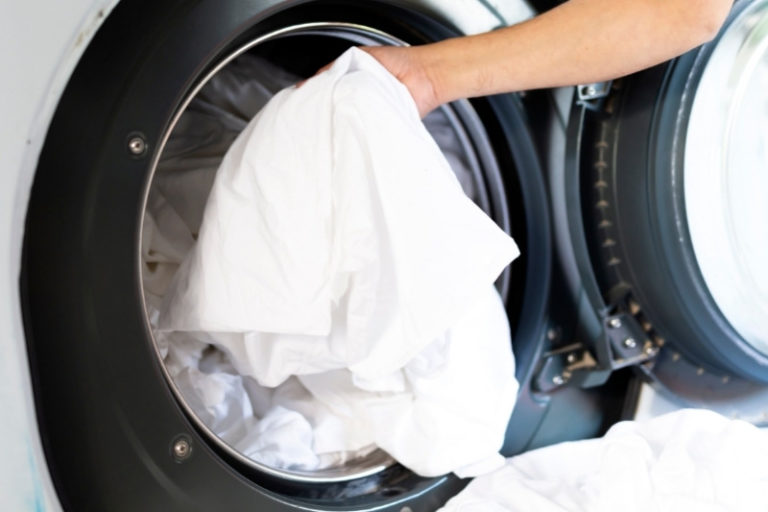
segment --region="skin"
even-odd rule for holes
[[[409,89],[422,117],[441,104],[458,99],[531,89],[564,86],[602,81],[619,77],[670,59],[712,39],[717,33],[732,5],[732,0],[570,0],[524,23],[481,34],[455,38],[431,44],[409,47],[363,47]]]

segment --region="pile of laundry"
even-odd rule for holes
[[[648,420],[622,422],[615,425],[601,438],[563,443],[532,451],[509,459],[503,468],[476,478],[460,493],[441,508],[440,512],[660,512],[686,511],[713,512],[759,512],[768,510],[768,432],[744,421],[730,419],[709,410],[681,409]]]
[[[518,391],[508,321],[494,281],[519,252],[514,242],[466,195],[469,181],[448,160],[425,127],[406,88],[366,53],[353,47],[328,70],[296,88],[295,78],[245,56],[205,87],[179,121],[151,189],[144,220],[142,246],[145,296],[153,333],[168,372],[190,409],[220,438],[247,457],[274,468],[308,471],[334,467],[380,449],[420,475],[429,476],[455,472],[461,476],[479,475],[503,464],[499,451]],[[253,80],[254,69],[261,69],[261,80]]]

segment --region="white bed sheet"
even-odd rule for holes
[[[649,420],[621,422],[613,426],[602,438],[563,443],[525,453],[508,459],[504,468],[476,478],[462,492],[447,503],[439,512],[671,512],[686,511],[709,512],[759,512],[768,510],[768,433],[747,422],[729,419],[711,411],[695,409],[681,409]]]

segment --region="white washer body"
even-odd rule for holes
[[[4,71],[0,94],[0,153],[3,157],[4,168],[0,176],[0,268],[5,284],[0,292],[0,385],[0,405],[4,418],[0,425],[0,437],[3,441],[3,457],[0,463],[0,510],[18,511],[27,510],[50,511],[62,510],[48,474],[35,418],[26,348],[22,323],[18,282],[20,274],[23,228],[29,194],[40,151],[54,110],[72,71],[93,35],[118,0],[72,0],[67,2],[48,2],[43,6],[34,2],[3,2],[0,8],[0,36],[4,50],[0,55],[0,66]]]

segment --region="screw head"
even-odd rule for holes
[[[182,437],[175,441],[172,448],[172,452],[175,459],[182,461],[186,459],[190,456],[191,452],[191,446],[189,442],[186,438]]]
[[[576,363],[577,357],[575,353],[569,353],[566,358],[567,362],[570,364]]]
[[[147,146],[145,140],[139,136],[135,136],[130,139],[128,143],[128,147],[130,152],[135,155],[139,155],[143,154],[146,150]]]
[[[657,351],[658,353],[658,348],[652,345],[650,345],[645,347],[644,352],[646,355],[650,357],[656,355]]]
[[[625,339],[624,339],[623,343],[624,347],[629,348],[635,348],[637,345],[636,339],[630,337]]]
[[[552,381],[554,385],[559,386],[563,384],[565,382],[562,376],[558,374],[558,375],[553,376]]]
[[[621,327],[622,324],[620,319],[618,318],[611,318],[608,323],[608,325],[612,328],[617,328]]]

